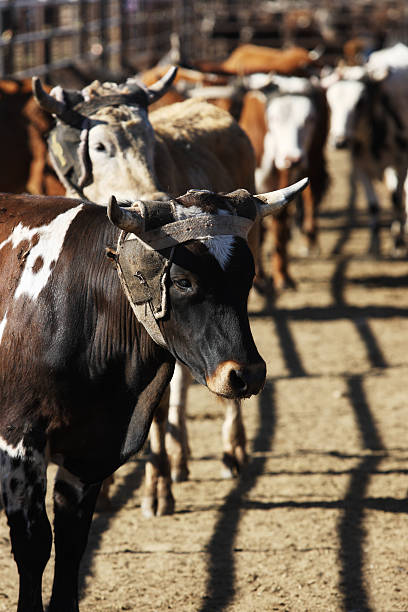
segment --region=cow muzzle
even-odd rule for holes
[[[266,373],[266,363],[262,360],[254,364],[246,365],[233,361],[227,361],[220,364],[212,375],[206,377],[206,382],[209,389],[218,395],[230,399],[247,398],[260,392],[264,385]]]

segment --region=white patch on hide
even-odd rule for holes
[[[26,241],[30,242],[34,235],[38,235],[39,239],[36,245],[29,249],[25,262],[25,265],[17,288],[14,297],[16,299],[23,295],[27,295],[30,299],[36,299],[41,291],[46,285],[51,274],[53,267],[56,263],[60,255],[66,234],[73,220],[83,208],[82,203],[80,205],[65,212],[59,215],[47,225],[34,228],[25,227],[21,222],[15,227],[10,237],[0,244],[0,250],[8,243],[12,243],[13,248],[16,248],[21,242]],[[32,270],[38,258],[42,258],[42,266],[36,273]]]
[[[234,240],[234,236],[230,235],[219,235],[200,240],[207,246],[207,247],[211,255],[214,256],[223,270],[225,269],[231,256]],[[187,208],[180,205],[176,205],[176,220],[181,220],[189,217],[198,216],[203,214],[203,210],[199,207],[193,206]],[[217,213],[221,215],[229,215],[228,211],[218,209]]]
[[[278,169],[288,169],[294,164],[302,163],[306,157],[313,133],[314,126],[315,112],[312,101],[309,97],[301,95],[284,95],[277,97],[272,97],[267,107],[267,118],[268,130],[271,135],[271,140],[274,144],[274,163]]]
[[[7,310],[3,318],[0,323],[0,344],[2,339],[2,338],[7,322]]]
[[[359,81],[341,80],[329,87],[326,94],[327,100],[330,110],[331,115],[330,124],[330,142],[333,146],[344,141],[352,136],[352,130],[353,118],[357,104],[364,90],[365,85]]]
[[[9,457],[14,458],[21,458],[25,457],[26,450],[23,444],[23,440],[21,439],[18,444],[14,447],[9,444],[0,436],[0,450],[6,453]]]

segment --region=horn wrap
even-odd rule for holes
[[[305,178],[283,189],[265,193],[254,196],[263,202],[258,204],[258,210],[261,217],[264,217],[270,215],[276,215],[280,210],[284,206],[296,197],[309,183],[309,178]]]

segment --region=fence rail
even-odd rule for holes
[[[338,0],[267,0],[250,3],[245,0],[0,0],[0,76],[22,78],[37,74],[43,75],[76,62],[89,62],[114,72],[142,70],[154,64],[170,51],[171,33],[177,33],[184,59],[192,62],[197,59],[221,60],[240,42],[251,42],[277,47],[287,44],[298,44],[312,48],[322,42],[334,60],[341,54],[342,46],[347,39],[356,36],[373,37],[385,44],[399,40],[408,44],[408,2],[404,0]]]

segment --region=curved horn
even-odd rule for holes
[[[46,92],[43,88],[39,77],[34,76],[32,79],[32,84],[33,94],[36,100],[42,109],[57,116],[61,116],[66,110],[66,104],[58,100]]]
[[[263,217],[269,215],[274,215],[278,213],[280,209],[292,200],[309,184],[309,178],[305,178],[292,185],[282,189],[267,193],[261,194],[257,194],[255,197],[265,203],[258,205],[259,214]]]
[[[177,73],[178,67],[176,66],[172,66],[161,79],[152,85],[145,89],[148,96],[148,104],[151,104],[161,98],[168,90],[171,86]]]
[[[58,100],[44,90],[39,77],[32,77],[32,84],[33,94],[40,107],[44,110],[55,115],[65,123],[73,127],[80,129],[86,117],[79,112],[71,108],[64,102]]]
[[[129,233],[137,234],[143,231],[144,227],[144,221],[142,216],[135,211],[128,208],[124,208],[118,205],[117,201],[114,195],[112,195],[108,203],[107,212],[108,217],[112,224]]]

